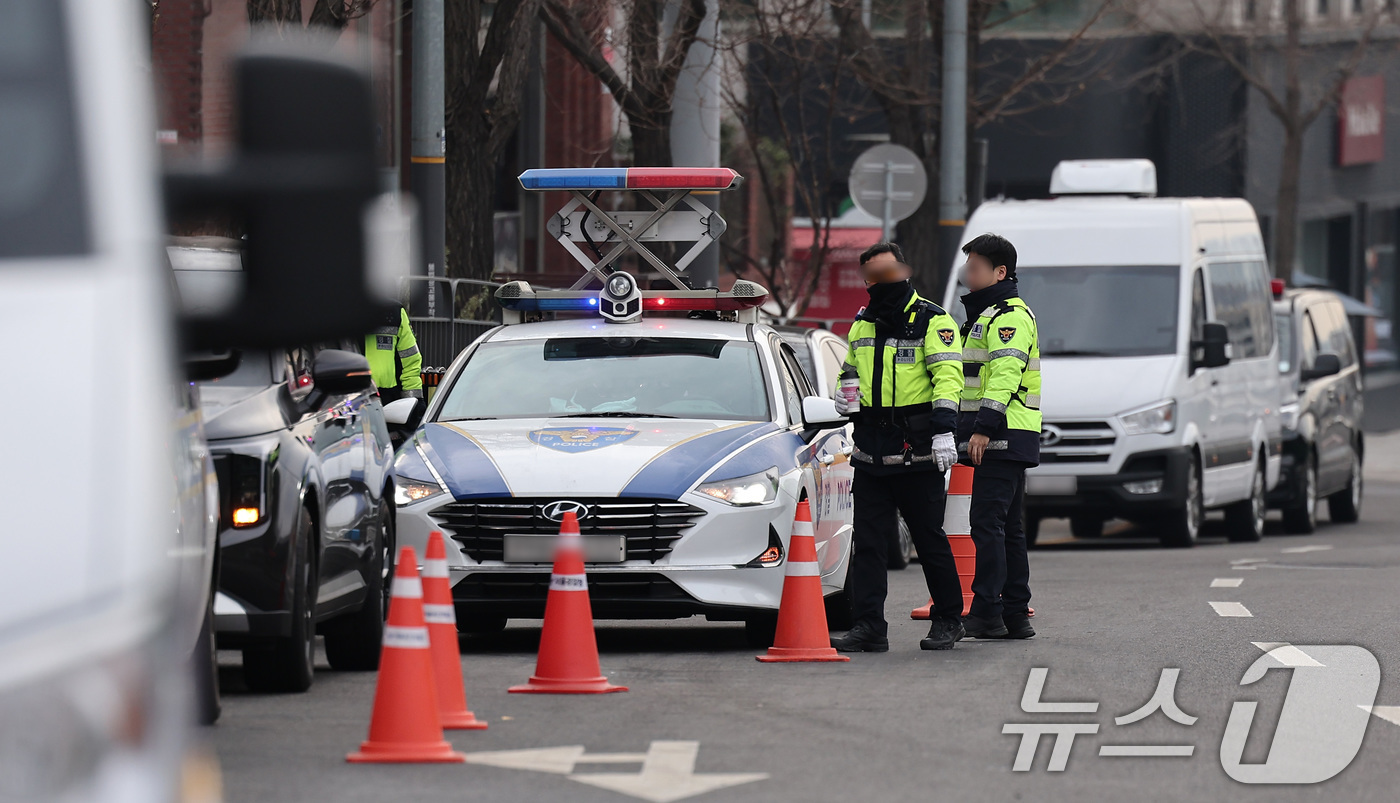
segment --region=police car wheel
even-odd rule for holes
[[[749,615],[745,620],[745,637],[747,646],[755,649],[771,647],[775,639],[778,619],[777,611]]]
[[[903,570],[909,565],[914,555],[914,549],[911,535],[907,524],[900,515],[897,521],[897,531],[894,535],[888,548],[888,569],[893,570]]]
[[[508,621],[506,617],[487,615],[464,616],[457,615],[457,629],[460,634],[475,635],[491,635],[503,632],[507,625]]]

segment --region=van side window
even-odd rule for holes
[[[1314,367],[1316,357],[1319,350],[1316,329],[1311,311],[1304,314],[1302,327],[1299,338],[1301,353],[1300,368],[1307,369]]]
[[[1254,262],[1213,263],[1209,268],[1215,318],[1228,328],[1236,359],[1258,358],[1267,355],[1273,347],[1274,326],[1269,285],[1262,263]]]
[[[1197,343],[1203,339],[1203,328],[1206,321],[1204,281],[1202,271],[1197,268],[1192,284],[1192,299],[1190,327],[1190,340]]]

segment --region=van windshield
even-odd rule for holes
[[[1034,313],[1038,326],[1042,356],[1124,357],[1169,354],[1176,351],[1179,275],[1179,266],[1024,267],[1018,270],[1019,293]],[[964,316],[960,304],[954,306],[960,323]],[[968,292],[960,284],[958,294]]]

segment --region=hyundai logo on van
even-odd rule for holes
[[[548,520],[555,522],[562,522],[566,513],[573,512],[577,520],[582,520],[589,514],[590,510],[588,506],[578,502],[569,500],[561,500],[545,505],[542,510],[542,515]]]
[[[1053,446],[1057,444],[1061,441],[1063,434],[1059,428],[1050,424],[1044,424],[1040,436],[1040,444],[1043,446]]]

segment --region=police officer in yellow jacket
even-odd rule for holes
[[[909,282],[909,269],[896,245],[882,242],[860,256],[871,303],[859,313],[849,334],[850,346],[841,378],[851,393],[858,378],[858,401],[838,392],[838,409],[854,421],[854,541],[849,580],[853,597],[853,628],[831,642],[839,651],[888,651],[887,623],[884,617],[888,567],[887,550],[897,527],[897,515],[902,515],[911,532],[935,609],[929,635],[919,643],[923,649],[950,649],[963,634],[960,619],[963,603],[953,556],[943,528],[945,493],[944,474],[956,459],[955,432],[959,394],[962,388],[961,345],[954,320],[940,307],[918,296]]]
[[[976,566],[971,609],[964,623],[969,638],[1028,638],[1036,634],[1029,621],[1029,569],[1022,511],[1025,470],[1039,463],[1040,399],[1041,388],[1038,331],[1035,317],[1019,295],[1016,274],[1017,252],[1009,240],[994,234],[981,234],[961,248],[968,258],[961,272],[961,282],[972,291],[960,298],[968,316],[964,329],[963,367],[965,379],[958,430],[959,450],[975,469],[971,502],[971,534],[976,550]]]
[[[371,370],[372,380],[378,389],[383,405],[405,397],[425,399],[422,381],[422,358],[405,309],[400,308],[391,318],[366,337],[365,352]]]

